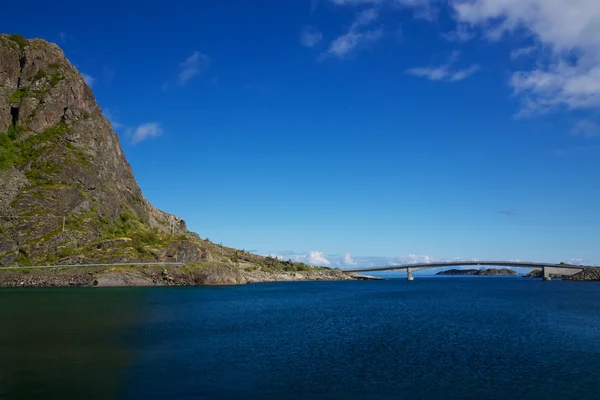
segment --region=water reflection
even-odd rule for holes
[[[143,290],[103,289],[41,289],[29,290],[0,290],[0,398],[32,398],[37,397],[66,399],[99,398],[117,398],[127,382],[127,368],[135,359],[135,331],[133,327],[140,321],[145,296]]]

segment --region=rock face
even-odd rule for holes
[[[517,276],[518,274],[517,272],[511,269],[501,269],[491,268],[489,269],[452,269],[436,273],[436,275],[469,275],[492,276]]]
[[[84,249],[97,241],[125,236],[132,239],[140,254],[102,254],[103,259],[155,259],[175,257],[183,250],[195,261],[207,255],[197,246],[189,244],[197,238],[187,232],[185,223],[181,218],[158,210],[147,201],[140,190],[109,121],[103,115],[82,75],[72,66],[58,46],[41,39],[26,40],[17,35],[0,35],[0,266],[57,261],[48,254],[58,254],[58,259],[82,253],[87,260],[90,252]],[[154,249],[141,250],[150,244],[164,246]],[[166,236],[178,233],[178,240]]]
[[[535,269],[530,272],[524,275],[523,276],[523,277],[528,278],[539,278],[543,277],[543,271],[540,269]]]
[[[567,276],[562,277],[563,280],[582,281],[600,281],[600,269],[595,268],[593,269],[586,269],[573,275]]]

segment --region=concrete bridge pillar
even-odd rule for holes
[[[542,268],[543,274],[543,280],[546,281],[551,281],[552,277],[551,279],[550,273],[550,269],[546,267],[544,267]]]
[[[412,268],[407,268],[407,280],[409,281],[413,281],[414,279],[413,275],[412,274]]]

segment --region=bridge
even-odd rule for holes
[[[386,266],[362,268],[345,269],[344,272],[354,272],[358,273],[384,271],[406,270],[407,274],[407,280],[411,281],[414,280],[412,272],[422,269],[461,266],[489,266],[512,267],[518,267],[536,269],[541,269],[543,273],[542,275],[544,280],[549,281],[552,275],[573,275],[587,268],[598,268],[596,267],[567,264],[562,263],[558,264],[533,262],[511,261],[452,261],[450,262],[438,262],[396,265]]]

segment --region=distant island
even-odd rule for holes
[[[511,269],[501,269],[492,268],[488,269],[452,269],[444,271],[439,272],[435,275],[466,275],[489,276],[517,276],[518,274],[517,272]]]

